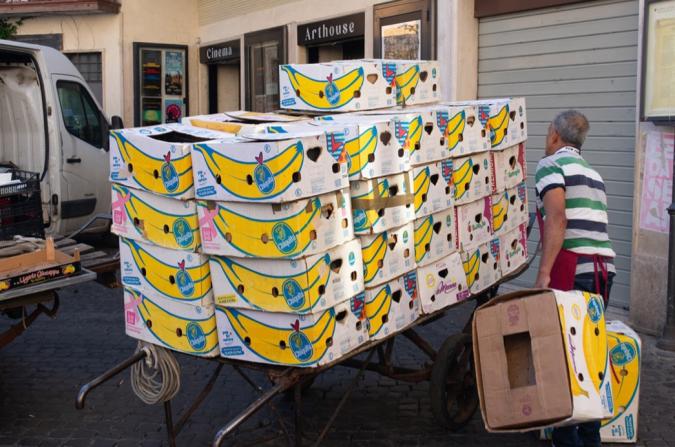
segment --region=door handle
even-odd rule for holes
[[[66,160],[66,162],[70,164],[81,163],[81,161],[82,161],[80,157],[71,157]]]

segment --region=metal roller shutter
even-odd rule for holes
[[[481,19],[479,27],[479,60],[478,95],[482,98],[505,96],[525,96],[527,101],[529,138],[527,148],[529,198],[534,203],[533,179],[537,162],[542,157],[548,124],[557,112],[570,107],[584,112],[592,125],[582,152],[587,161],[599,171],[606,183],[609,213],[609,231],[617,256],[616,262],[617,272],[611,297],[613,305],[627,308],[630,294],[630,261],[631,251],[637,60],[638,0],[624,1],[597,1]],[[538,265],[537,259],[532,268],[515,283],[520,286],[532,286]],[[531,240],[537,240],[539,231],[535,230]],[[534,249],[537,244],[531,243],[529,248]]]

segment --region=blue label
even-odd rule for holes
[[[305,303],[305,296],[304,292],[296,280],[292,279],[288,279],[282,284],[283,294],[286,302],[290,308],[296,310],[301,308]]]
[[[134,285],[139,286],[141,283],[138,277],[132,276],[123,276],[122,279],[123,284],[128,285]]]
[[[357,230],[361,230],[366,228],[367,223],[367,219],[365,211],[361,209],[353,209],[353,220],[354,220],[353,224],[355,229]]]
[[[176,282],[179,290],[182,295],[187,297],[193,295],[195,286],[193,281],[188,272],[184,270],[178,270],[176,277]]]
[[[289,339],[289,344],[292,352],[296,359],[301,362],[305,362],[309,361],[312,357],[313,353],[313,347],[307,336],[301,332],[295,331],[290,334]]]
[[[200,351],[204,349],[206,345],[206,338],[204,333],[201,327],[197,323],[193,322],[188,322],[186,329],[186,335],[189,343],[192,348],[196,351]]]
[[[179,183],[179,178],[177,173],[173,165],[165,162],[161,168],[161,173],[162,181],[167,191],[171,192],[175,191],[178,187]]]
[[[603,305],[597,297],[592,295],[588,301],[587,310],[588,314],[590,318],[593,323],[597,323],[602,318],[603,312]]]
[[[194,241],[194,237],[191,229],[189,225],[186,220],[182,218],[177,218],[173,225],[173,231],[174,237],[178,245],[182,247],[188,247],[192,245]]]
[[[605,384],[605,394],[607,398],[607,403],[609,412],[614,413],[613,398],[610,381]]]
[[[198,188],[197,187],[196,192],[197,197],[208,197],[208,196],[216,194],[215,188],[212,186],[207,186],[205,187]]]
[[[350,252],[348,256],[348,261],[350,266],[353,266],[355,262],[355,254],[354,252]]]
[[[296,102],[294,98],[289,98],[282,100],[281,103],[282,106],[291,106],[296,104]]]
[[[244,354],[243,349],[239,346],[235,346],[233,347],[226,347],[221,349],[221,351],[222,355],[226,357],[233,356],[240,356]]]
[[[254,177],[256,185],[261,193],[265,194],[269,194],[274,190],[275,186],[275,181],[274,176],[269,168],[263,164],[258,164],[254,170]]]
[[[633,439],[635,435],[635,432],[633,419],[633,415],[632,414],[625,417],[625,422],[626,434],[628,438],[629,439]]]
[[[623,366],[633,361],[636,357],[636,350],[630,343],[623,342],[618,344],[618,345],[611,349],[610,354],[611,359],[613,364],[617,366]]]
[[[334,82],[328,82],[324,90],[325,95],[328,102],[332,105],[334,105],[338,103],[340,99],[340,90]]]
[[[297,238],[289,226],[284,222],[279,222],[273,227],[272,232],[274,242],[279,251],[285,254],[293,252],[297,247]]]

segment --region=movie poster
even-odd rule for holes
[[[164,86],[166,95],[183,96],[184,69],[184,54],[180,51],[165,51],[165,77]]]
[[[164,104],[164,123],[179,123],[184,113],[184,101],[181,99],[165,99]]]
[[[141,84],[142,96],[162,97],[161,86],[161,74],[162,70],[161,61],[161,56],[162,52],[158,50],[143,49],[141,52]]]

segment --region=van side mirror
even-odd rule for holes
[[[124,128],[123,119],[119,116],[115,115],[111,117],[111,124],[110,129],[113,130],[120,129]]]

